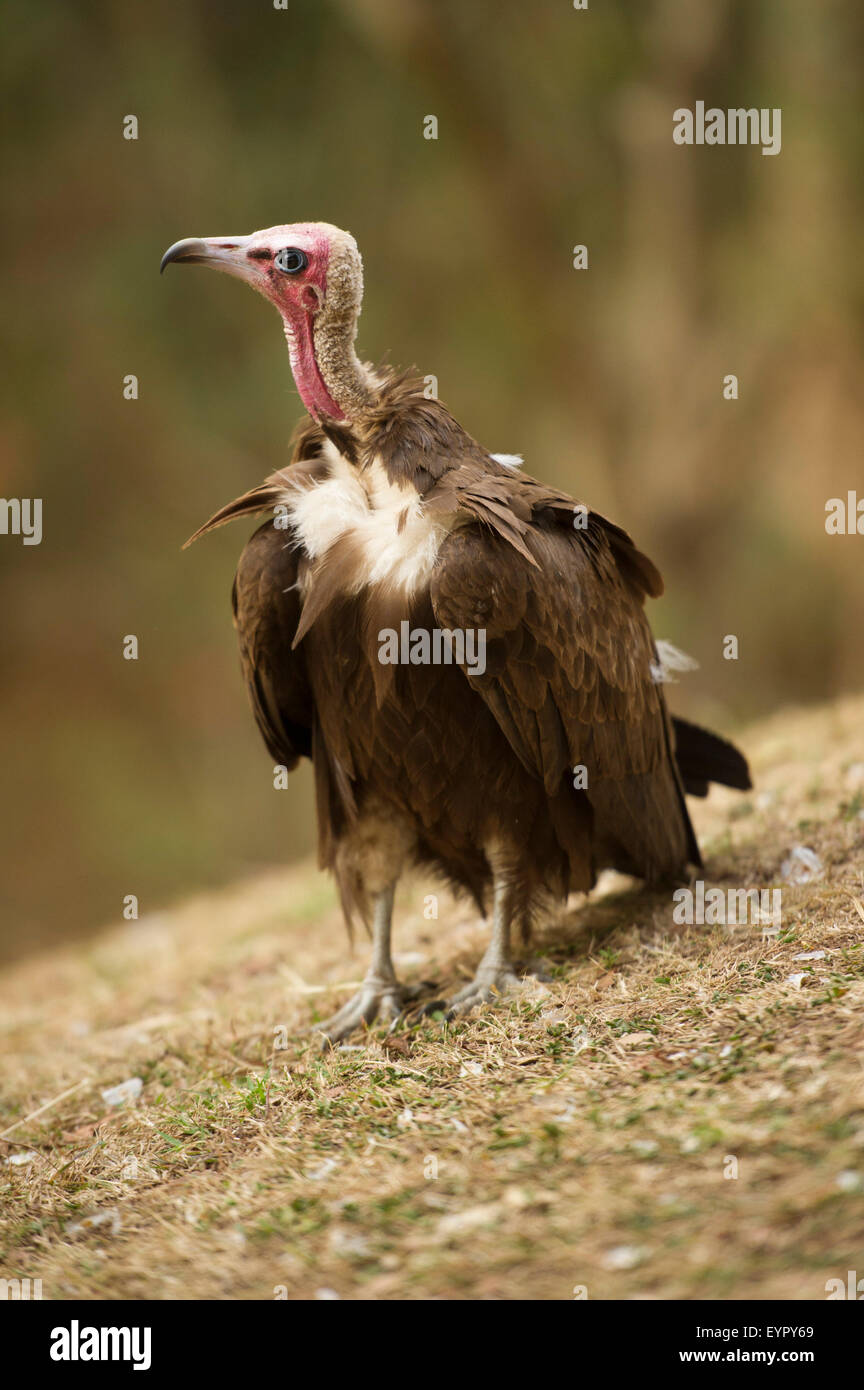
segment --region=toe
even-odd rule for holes
[[[363,1020],[361,1015],[353,1014],[343,1019],[335,1018],[321,1025],[317,1025],[314,1031],[322,1035],[321,1051],[326,1051],[349,1036],[360,1024]]]
[[[322,1050],[326,1051],[345,1038],[362,1025],[369,1026],[380,1017],[390,1023],[398,1019],[403,1011],[403,990],[399,985],[387,983],[383,985],[377,981],[365,987],[331,1018],[315,1026],[311,1031],[323,1035]]]
[[[382,1017],[389,1021],[393,1021],[399,1018],[403,1011],[401,999],[396,993],[388,993],[383,995],[380,1002],[380,1006],[378,1011]]]
[[[521,982],[512,971],[498,970],[493,973],[485,972],[479,973],[472,982],[457,993],[450,1001],[446,1016],[450,1020],[470,1012],[473,1008],[482,1003],[494,1002],[514,988],[518,988]]]
[[[349,1036],[361,1023],[367,1021],[368,1010],[363,994],[354,997],[334,1015],[324,1022],[314,1025],[312,1031],[323,1035],[323,1051]],[[374,1009],[371,1014],[374,1018]]]

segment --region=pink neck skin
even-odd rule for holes
[[[291,360],[292,372],[300,395],[308,411],[317,420],[324,414],[341,421],[346,416],[330,393],[325,383],[316,357],[314,333],[315,318],[325,301],[329,247],[326,238],[315,235],[315,229],[307,224],[298,224],[297,230],[313,236],[318,276],[300,289],[296,302],[291,294],[277,305],[282,316]]]
[[[314,328],[315,314],[293,304],[281,311],[289,350],[293,375],[301,398],[310,414],[318,420],[323,414],[339,420],[346,419],[344,413],[328,391],[316,359],[314,341]]]

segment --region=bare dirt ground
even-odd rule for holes
[[[706,856],[705,883],[721,888],[782,888],[782,926],[776,935],[753,925],[677,925],[671,895],[620,889],[572,907],[535,944],[550,976],[451,1026],[432,1018],[389,1035],[383,1027],[326,1056],[303,1029],[341,1004],[365,969],[365,942],[350,953],[330,883],[309,866],[276,872],[110,931],[95,942],[18,963],[0,981],[0,1279],[41,1278],[44,1298],[574,1298],[756,1298],[825,1299],[825,1282],[864,1265],[864,698],[821,710],[784,713],[741,736],[757,781],[748,797],[715,790],[708,803],[691,803]],[[423,916],[433,884],[404,886],[397,901],[396,963],[406,981],[435,981],[429,997],[450,993],[471,975],[486,938],[476,916],[440,893],[437,921]],[[806,884],[784,881],[780,868],[796,845],[815,851],[820,866]],[[101,1093],[136,1077],[138,1096],[112,1106]]]

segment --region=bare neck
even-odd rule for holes
[[[373,405],[376,393],[368,372],[359,361],[354,348],[357,326],[357,313],[352,311],[339,314],[326,305],[318,314],[313,315],[304,310],[283,317],[292,370],[299,393],[311,415],[318,420],[326,416],[349,423],[363,416]]]

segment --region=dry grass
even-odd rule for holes
[[[307,1297],[329,1289],[344,1298],[569,1298],[583,1284],[591,1297],[824,1298],[825,1279],[864,1269],[864,936],[863,699],[825,710],[781,715],[746,736],[758,790],[747,799],[716,792],[694,810],[707,854],[706,880],[720,886],[775,886],[785,854],[798,842],[817,850],[826,869],[819,881],[783,890],[783,929],[771,940],[752,927],[674,926],[670,896],[622,891],[574,908],[537,943],[553,977],[447,1028],[433,1019],[390,1036],[376,1028],[361,1047],[321,1055],[299,1028],[342,1001],[364,968],[362,942],[350,958],[330,886],[309,867],[272,874],[110,932],[93,944],[32,959],[9,970],[2,981],[3,1097],[0,1107],[1,1277],[42,1277],[45,1298]],[[397,903],[397,947],[406,980],[434,979],[438,995],[467,978],[483,946],[482,926],[442,895],[438,922],[423,919],[424,884],[416,884]],[[139,1100],[112,1110],[100,1092],[135,1075],[144,1082]],[[29,1151],[31,1161],[9,1165],[1,1157]]]

